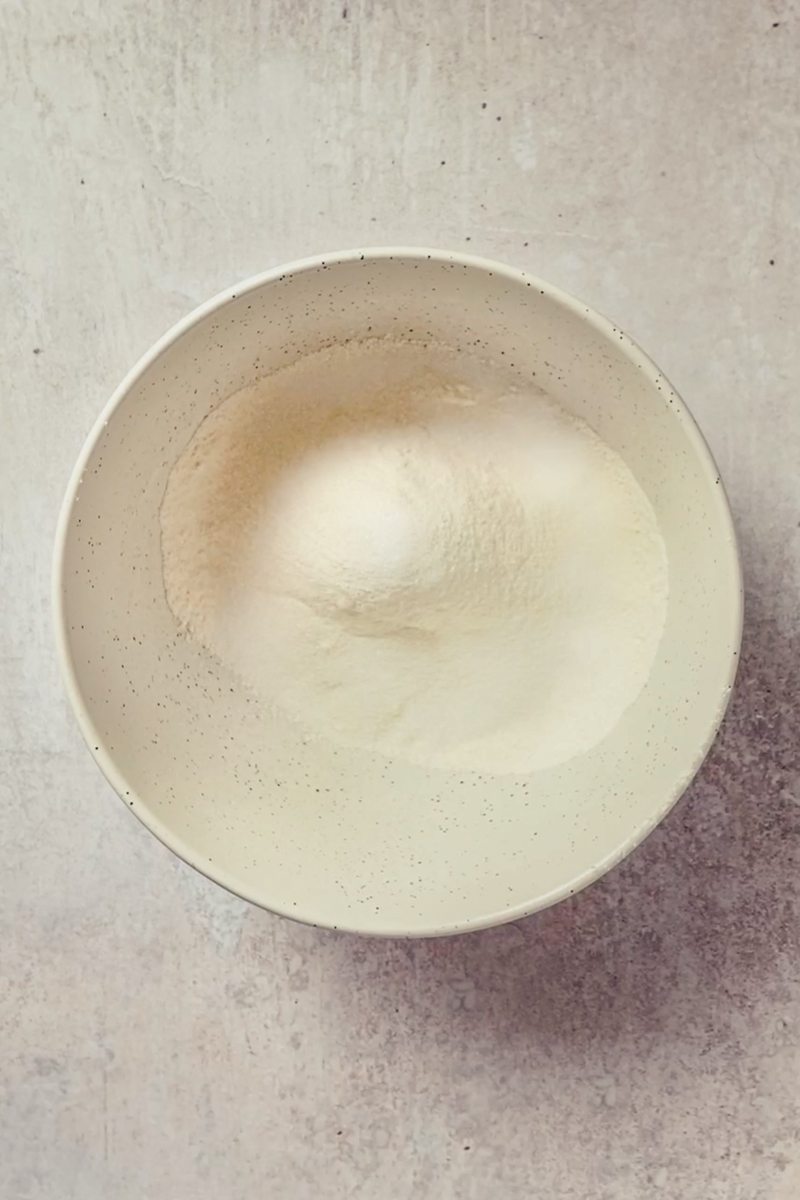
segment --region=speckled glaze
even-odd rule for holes
[[[89,437],[68,489],[58,531],[55,577],[57,639],[70,698],[97,762],[131,810],[176,853],[221,885],[271,910],[314,924],[384,935],[438,935],[510,921],[572,894],[621,860],[668,811],[698,768],[723,715],[736,669],[742,618],[740,570],[729,510],[714,462],[686,409],[663,376],[625,335],[590,309],[531,276],[486,260],[438,252],[388,249],[350,252],[293,264],[247,281],[198,309],[166,335],[123,381]],[[532,776],[489,777],[430,770],[310,740],[278,717],[268,717],[226,671],[180,634],[163,596],[158,513],[169,471],[201,420],[221,399],[253,379],[328,343],[363,334],[429,337],[507,360],[589,424],[625,458],[655,507],[670,558],[670,599],[664,636],[649,683],[610,737],[581,759]]]

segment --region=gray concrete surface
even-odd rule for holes
[[[795,1200],[800,1194],[800,938],[798,676],[800,538],[798,344],[800,141],[797,90],[800,8],[790,0],[568,2],[203,0],[7,0],[0,8],[2,315],[0,769],[0,1195],[8,1200],[418,1200]],[[511,927],[441,943],[363,942],[294,926],[247,907],[175,861],[115,800],[82,746],[59,682],[51,641],[48,588],[54,520],[70,468],[92,419],[127,368],[171,322],[223,286],[274,263],[320,250],[387,242],[473,249],[537,272],[611,315],[649,350],[688,400],[719,459],[741,533],[749,593],[744,660],[732,711],[707,765],[673,815],[619,870],[572,902]]]

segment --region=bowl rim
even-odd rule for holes
[[[102,774],[128,808],[172,852],[211,881],[244,900],[270,912],[313,927],[385,938],[428,938],[474,931],[522,919],[573,895],[596,881],[631,853],[668,814],[693,781],[715,738],[727,709],[739,663],[744,614],[742,564],[729,500],[713,455],[690,410],[663,373],[635,341],[608,318],[565,291],[531,273],[483,256],[422,247],[378,246],[313,255],[273,267],[220,291],[171,326],[139,359],[118,384],[89,431],[71,473],[57,521],[51,584],[55,642],[62,678],[81,733]],[[351,262],[390,259],[426,260],[461,266],[538,289],[542,295],[596,329],[644,373],[651,383],[664,385],[672,399],[671,407],[704,470],[716,480],[720,525],[733,558],[736,585],[730,595],[733,637],[725,686],[690,770],[667,790],[660,806],[609,854],[548,892],[509,907],[444,924],[424,924],[408,929],[377,921],[351,924],[326,921],[324,913],[284,905],[202,858],[183,838],[175,834],[149,807],[118,768],[94,722],[79,685],[67,630],[64,581],[66,541],[86,465],[117,407],[158,358],[206,317],[245,295],[288,276]]]

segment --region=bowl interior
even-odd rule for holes
[[[70,690],[87,740],[116,789],[153,831],[186,859],[227,887],[274,910],[319,924],[379,933],[428,934],[480,926],[536,909],[584,885],[631,849],[670,807],[697,767],[725,708],[738,648],[741,615],[738,559],[728,509],[712,460],[686,411],[666,381],[626,337],[588,310],[530,277],[488,263],[422,252],[372,253],[309,263],[263,277],[201,310],[170,335],[128,376],[89,440],[63,514],[57,579],[60,632]],[[541,773],[500,777],[430,770],[308,739],[279,717],[268,716],[214,660],[180,636],[166,603],[161,575],[159,509],[169,471],[204,416],[236,388],[322,345],[366,333],[429,337],[517,364],[567,408],[585,419],[626,460],[655,507],[668,551],[670,590],[666,627],[649,683],[612,734],[588,755]]]

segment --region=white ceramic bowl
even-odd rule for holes
[[[734,530],[715,464],[688,411],[658,369],[613,324],[550,285],[517,270],[474,257],[412,249],[379,249],[305,260],[254,277],[203,305],[164,336],[123,381],[93,428],[71,479],[58,527],[55,572],[57,642],[70,699],[99,766],[132,811],[180,857],[228,889],[275,912],[318,925],[382,935],[435,935],[482,927],[521,917],[573,893],[605,872],[640,842],[673,805],[701,763],[721,720],[735,674],[742,622],[741,580]],[[558,402],[584,419],[625,459],[656,509],[669,557],[670,596],[663,640],[648,683],[611,736],[582,758],[534,775],[500,777],[422,769],[365,752],[305,741],[290,724],[264,715],[226,670],[181,636],[164,598],[158,512],[171,467],[208,411],[240,386],[330,341],[367,333],[421,333],[527,367]]]

